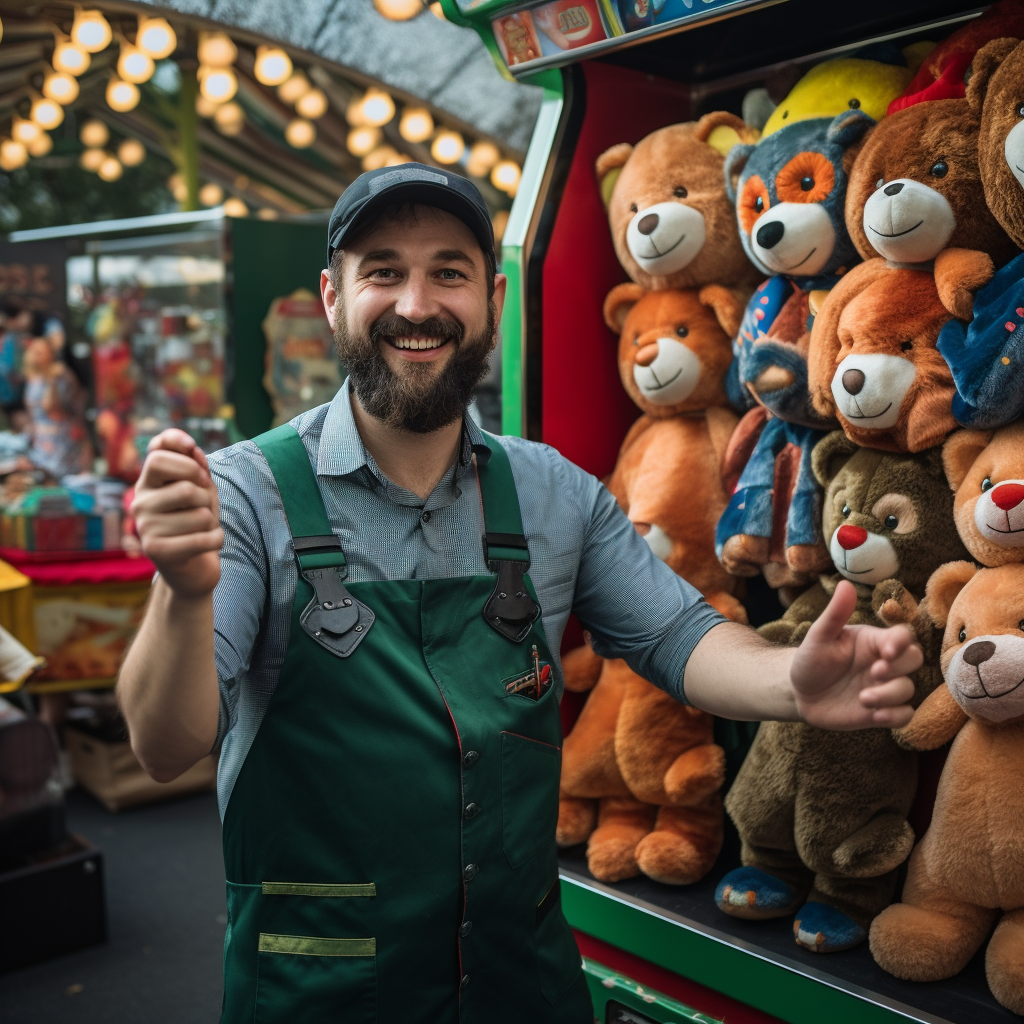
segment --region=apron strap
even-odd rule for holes
[[[484,556],[487,564],[503,561],[523,562],[529,568],[530,560],[528,545],[524,534],[518,497],[507,453],[496,439],[490,438],[491,456],[484,462],[477,461],[477,470],[485,521],[483,540]]]
[[[301,570],[331,567],[346,568],[346,560],[339,540],[332,532],[314,471],[307,451],[299,435],[292,426],[285,424],[258,436],[252,440],[266,457],[281,496],[298,563]]]

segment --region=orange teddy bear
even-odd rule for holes
[[[605,322],[620,334],[618,361],[624,387],[645,414],[632,426],[607,487],[658,556],[705,595],[710,604],[735,621],[747,621],[736,595],[740,582],[723,570],[714,553],[714,527],[728,500],[720,476],[721,458],[737,418],[725,407],[724,376],[731,358],[731,342],[744,308],[729,289],[711,285],[699,290],[646,291],[634,283],[613,288],[605,303]],[[557,836],[561,846],[588,841],[588,864],[595,877],[613,882],[642,872],[659,881],[680,884],[696,881],[712,867],[722,844],[723,815],[720,791],[726,771],[723,750],[713,742],[711,715],[681,704],[633,672],[622,660],[605,661],[585,647],[569,652],[563,662],[566,689],[591,693],[563,747],[562,788]]]

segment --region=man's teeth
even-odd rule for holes
[[[422,338],[396,337],[393,341],[394,346],[400,349],[420,350],[433,349],[443,345],[446,339],[438,338]]]

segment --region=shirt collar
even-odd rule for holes
[[[356,472],[365,466],[371,468],[376,475],[380,475],[359,434],[352,411],[350,383],[347,377],[330,404],[323,426],[317,456],[317,474],[321,476],[345,476]],[[489,438],[468,414],[463,419],[462,437],[454,479],[459,479],[470,469],[474,454],[482,466],[491,456]]]

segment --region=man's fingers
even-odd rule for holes
[[[199,533],[191,533],[183,536],[146,538],[143,542],[143,552],[155,562],[169,565],[185,561],[196,556],[211,552],[219,552],[223,542],[223,530],[219,528]]]
[[[161,449],[149,454],[144,463],[137,490],[161,487],[168,483],[182,480],[189,481],[200,487],[207,487],[210,483],[210,474],[195,458],[173,451]]]
[[[173,451],[190,456],[197,446],[193,438],[186,432],[177,428],[171,428],[163,431],[152,438],[147,447],[147,452],[151,453],[160,450]]]
[[[147,543],[153,538],[179,536],[195,533],[203,533],[213,530],[219,525],[217,518],[209,507],[189,510],[164,513],[151,518],[139,520],[140,536]]]
[[[838,639],[856,607],[857,594],[853,584],[844,579],[838,585],[827,607],[807,631],[804,642],[817,643],[828,643]]]
[[[147,515],[199,508],[214,508],[214,495],[210,489],[201,487],[189,481],[176,481],[157,488],[153,488],[145,491],[134,499],[131,506],[131,513],[137,519]]]
[[[902,728],[910,723],[914,713],[913,709],[908,705],[902,705],[898,707],[879,709],[872,712],[872,725],[888,728]]]
[[[894,659],[878,659],[871,666],[870,673],[871,679],[880,682],[902,675],[908,675],[918,670],[922,665],[924,660],[922,650],[915,644],[910,646]]]
[[[860,693],[860,702],[865,708],[876,709],[891,708],[906,704],[914,697],[914,684],[908,676],[902,675],[883,683],[864,688]]]
[[[897,625],[883,630],[879,630],[878,639],[878,649],[880,656],[889,660],[894,660],[916,642],[909,628],[903,625]]]

